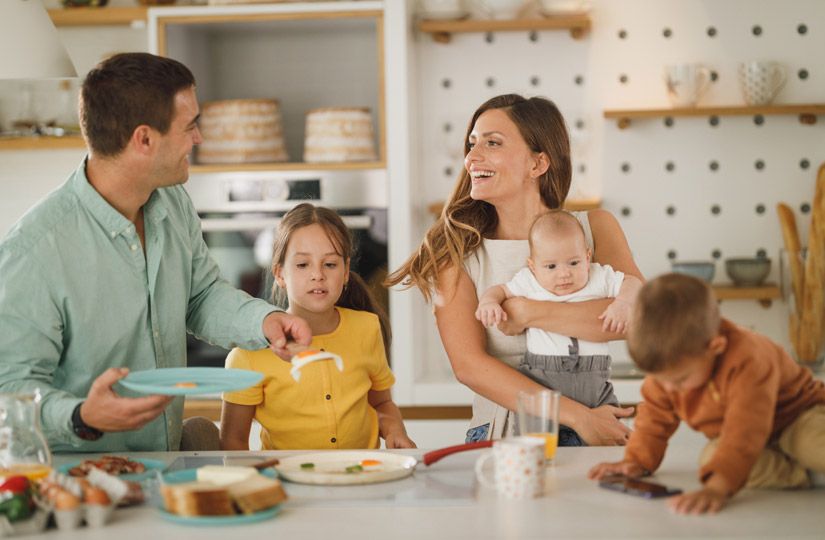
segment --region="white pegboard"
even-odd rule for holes
[[[510,92],[548,97],[556,102],[569,124],[573,146],[574,172],[573,197],[599,197],[621,222],[642,272],[649,277],[670,270],[670,256],[682,260],[712,260],[717,256],[715,283],[725,283],[724,258],[754,255],[762,249],[773,261],[770,281],[779,281],[779,251],[782,240],[775,208],[777,201],[790,204],[806,239],[816,170],[825,159],[825,118],[813,126],[801,125],[795,116],[765,116],[758,125],[753,117],[720,117],[714,126],[707,117],[677,118],[668,127],[662,119],[636,120],[624,131],[602,116],[604,109],[669,107],[662,75],[665,64],[700,62],[717,74],[700,104],[705,106],[742,104],[736,66],[743,61],[761,59],[785,63],[789,79],[775,103],[819,103],[825,98],[825,69],[819,56],[825,48],[825,2],[814,0],[777,1],[763,0],[594,0],[591,31],[583,40],[573,40],[567,31],[455,34],[449,44],[434,43],[429,35],[416,35],[415,51],[418,133],[421,205],[446,199],[462,166],[461,146],[466,124],[475,108],[491,96]],[[765,309],[754,301],[727,301],[722,304],[723,315],[766,334],[787,346],[787,311],[782,300]],[[418,369],[422,375],[445,372],[445,361],[436,332],[430,333],[427,349],[431,365]]]

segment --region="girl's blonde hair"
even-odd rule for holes
[[[417,286],[428,302],[432,299],[433,291],[438,287],[438,273],[447,268],[461,266],[467,256],[477,249],[485,237],[489,237],[496,230],[498,219],[495,207],[487,202],[471,199],[470,194],[472,184],[466,169],[462,169],[461,175],[438,220],[427,232],[417,251],[411,255],[405,263],[386,278],[385,285],[392,286],[400,284],[405,288]],[[469,137],[478,118],[485,112],[492,109],[502,109],[518,128],[521,135],[532,152],[546,154],[550,163],[547,171],[538,180],[539,192],[543,202],[550,209],[560,208],[569,192],[572,175],[569,140],[563,117],[553,102],[539,97],[527,98],[514,94],[493,97],[478,108],[469,123],[464,140],[464,156],[470,151]]]
[[[276,267],[283,267],[289,242],[294,232],[304,227],[317,224],[322,227],[339,255],[343,257],[345,264],[350,265],[353,248],[352,238],[350,232],[339,215],[332,210],[324,207],[317,207],[309,203],[302,203],[293,208],[283,216],[276,233],[273,249],[271,270],[274,274]],[[350,270],[347,283],[336,303],[337,306],[374,313],[379,319],[385,350],[389,351],[391,332],[387,314],[375,299],[365,282],[358,274]],[[277,280],[273,283],[272,294],[272,302],[276,305],[286,308],[289,303],[287,291],[279,286]]]

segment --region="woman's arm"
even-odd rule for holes
[[[518,391],[536,392],[545,388],[486,352],[486,336],[483,326],[474,316],[477,297],[473,283],[464,270],[455,268],[442,271],[438,283],[447,285],[440,288],[435,310],[436,320],[441,339],[457,379],[476,393],[512,411],[516,410]],[[569,398],[561,397],[560,422],[577,431],[588,444],[624,444],[625,437],[629,430],[615,418],[616,414],[626,416],[620,408],[602,407],[592,410]]]
[[[408,436],[403,423],[401,412],[397,406],[392,400],[390,389],[384,390],[370,390],[368,393],[368,402],[376,411],[378,415],[379,429],[379,434],[385,441],[385,445],[387,449],[398,448],[417,448],[415,444]]]
[[[508,316],[507,320],[499,325],[499,329],[507,335],[513,335],[523,332],[525,328],[537,328],[565,335],[574,336],[590,341],[600,342],[623,339],[623,334],[603,331],[601,322],[598,318],[611,303],[613,299],[604,299],[581,302],[558,303],[530,300],[516,297],[506,301],[503,306]],[[594,261],[603,264],[610,265],[613,269],[644,280],[634,261],[626,238],[618,222],[613,215],[604,210],[592,210],[588,215],[594,241]]]
[[[222,407],[220,433],[221,450],[249,450],[249,437],[252,423],[255,413],[255,406],[235,404],[224,401]]]

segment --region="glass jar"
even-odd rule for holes
[[[44,478],[51,472],[52,456],[40,426],[40,413],[39,408],[40,396],[39,391],[29,394],[0,394],[0,478],[9,476],[22,475],[32,479]]]

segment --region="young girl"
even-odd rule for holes
[[[390,397],[390,389],[394,382],[385,354],[390,335],[386,316],[375,302],[362,279],[349,270],[352,244],[348,229],[336,213],[328,209],[305,203],[297,206],[282,218],[274,244],[272,270],[274,278],[273,301],[276,305],[288,305],[287,311],[306,320],[312,330],[313,338],[310,347],[335,353],[343,358],[344,369],[341,373],[332,361],[315,362],[302,368],[299,382],[290,375],[291,364],[280,359],[269,349],[254,351],[233,349],[227,357],[226,367],[255,370],[265,374],[260,384],[242,391],[224,393],[221,423],[221,447],[226,450],[247,450],[252,418],[262,425],[262,449],[312,449],[379,448],[379,434],[388,448],[416,448],[406,433],[399,410]]]

